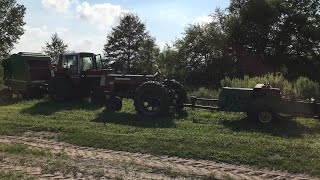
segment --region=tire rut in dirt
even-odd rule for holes
[[[126,152],[92,148],[88,147],[82,147],[62,142],[56,142],[58,141],[40,139],[23,137],[4,136],[0,136],[0,142],[8,143],[12,143],[23,144],[35,148],[45,148],[49,149],[54,153],[64,152],[70,156],[96,160],[103,159],[114,159],[127,160],[129,161],[134,160],[134,161],[148,166],[163,167],[170,167],[176,170],[183,172],[187,172],[199,175],[207,176],[211,174],[214,174],[222,179],[227,176],[237,179],[307,179],[313,179],[309,177],[304,175],[295,175],[287,173],[277,171],[259,170],[255,170],[251,168],[244,166],[239,166],[222,163],[218,163],[202,160],[182,159],[182,158],[162,156],[154,156],[146,154]]]

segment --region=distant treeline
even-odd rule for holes
[[[105,56],[110,59],[112,66],[118,70],[135,73],[153,73],[158,71],[167,76],[174,76],[188,85],[197,86],[220,86],[220,80],[226,77],[258,76],[271,72],[281,72],[288,80],[295,80],[302,75],[316,81],[320,81],[320,7],[319,0],[231,0],[230,5],[227,9],[217,9],[212,15],[213,22],[205,24],[194,24],[187,27],[182,38],[176,40],[172,46],[166,46],[161,52],[155,45],[155,40],[145,30],[145,26],[136,15],[128,14],[122,18],[119,26],[113,29],[113,33],[107,37],[108,42],[105,46]],[[135,36],[135,32],[139,32],[144,36]],[[135,43],[126,44],[136,38]],[[128,29],[133,30],[129,34]]]

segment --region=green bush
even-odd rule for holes
[[[227,77],[221,81],[221,86],[223,87],[227,86],[228,87],[250,88],[253,88],[256,84],[261,83],[266,83],[266,82],[270,83],[271,86],[274,87],[280,88],[283,94],[288,95],[292,93],[293,91],[293,87],[291,83],[280,74],[269,74],[262,76],[258,77],[254,77],[244,76],[244,78],[243,79],[235,78],[231,79]]]
[[[294,83],[294,92],[296,96],[303,99],[307,99],[314,98],[318,100],[320,100],[320,96],[319,89],[320,88],[319,84],[305,77],[299,77]]]
[[[280,74],[269,74],[259,77],[254,77],[244,76],[244,78],[243,79],[235,78],[232,79],[227,77],[221,81],[221,86],[223,87],[227,86],[228,87],[253,88],[256,84],[261,83],[269,82],[272,87],[280,88],[283,94],[288,96],[289,95],[294,94],[296,98],[302,99],[306,99],[315,98],[316,100],[320,100],[320,86],[318,83],[311,80],[305,77],[300,77],[296,80],[292,82],[291,82],[286,79]]]

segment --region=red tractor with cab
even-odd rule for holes
[[[173,79],[162,79],[158,74],[152,75],[135,75],[116,73],[113,70],[105,69],[101,56],[93,53],[88,53],[83,52],[79,53],[74,53],[62,54],[55,69],[53,78],[50,81],[48,90],[51,98],[56,101],[61,101],[84,97],[91,97],[91,102],[96,103],[105,103],[107,111],[119,111],[122,107],[122,99],[124,98],[133,99],[135,108],[138,113],[149,116],[154,116],[163,115],[172,112],[177,112],[182,110],[184,104],[187,100],[187,94],[183,86],[177,81]]]

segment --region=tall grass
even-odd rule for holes
[[[292,93],[293,92],[293,88],[292,83],[291,83],[287,80],[280,74],[267,74],[267,75],[256,77],[252,77],[246,76],[245,75],[243,79],[234,78],[232,79],[227,77],[221,81],[221,86],[223,87],[227,86],[228,87],[232,87],[249,88],[253,88],[256,84],[260,83],[264,83],[269,82],[272,87],[276,87],[281,89],[284,94],[288,95]]]
[[[228,87],[253,88],[256,84],[268,82],[273,87],[280,88],[283,94],[288,96],[289,95],[293,95],[297,98],[304,99],[316,98],[314,99],[320,100],[320,93],[319,89],[320,87],[318,83],[311,80],[305,77],[300,77],[294,81],[289,81],[286,79],[280,74],[267,74],[267,75],[256,77],[252,77],[246,76],[245,75],[243,79],[226,77],[225,79],[221,80],[221,86],[223,87],[227,86]]]
[[[205,98],[217,98],[219,95],[219,90],[218,90],[211,88],[201,87],[197,89],[190,90],[188,93],[189,96],[193,96]]]

